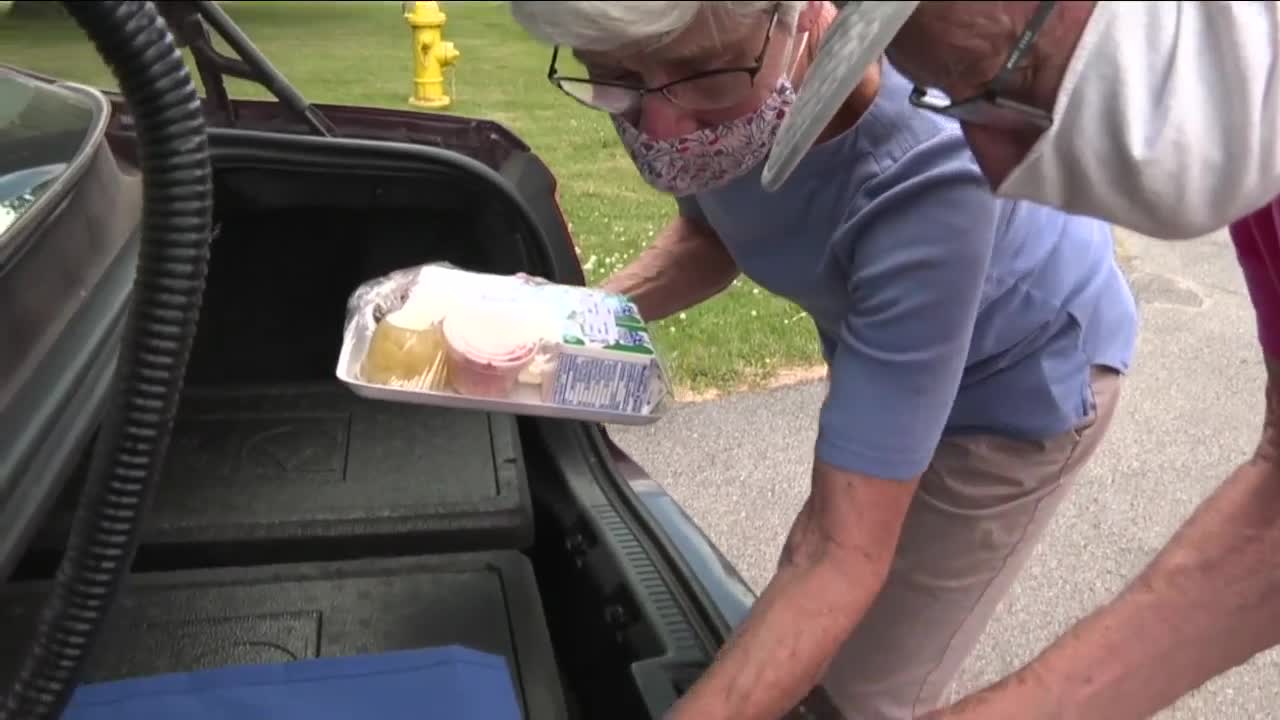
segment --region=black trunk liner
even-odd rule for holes
[[[395,553],[525,548],[532,543],[532,511],[515,420],[506,415],[364,400],[335,382],[326,384],[278,385],[212,390],[192,389],[185,392],[158,494],[145,520],[144,553],[157,545],[204,546],[258,546],[265,555],[254,555],[254,561],[338,559],[385,549]],[[76,493],[69,493],[41,544],[60,546],[69,526]]]
[[[455,644],[505,657],[528,720],[563,720],[566,714],[562,687],[532,568],[527,558],[513,550],[404,559],[133,574],[109,618],[84,680],[91,682],[243,664],[256,664],[450,645]],[[49,588],[44,582],[9,585],[0,594],[0,677],[10,677]]]

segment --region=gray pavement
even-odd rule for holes
[[[1252,313],[1225,233],[1186,243],[1162,243],[1129,234],[1120,235],[1126,269],[1141,307],[1143,325],[1136,365],[1127,382],[1110,438],[1058,515],[1031,564],[998,611],[982,643],[961,674],[956,690],[980,687],[1022,664],[1082,615],[1116,593],[1144,565],[1192,510],[1246,453],[1256,438],[1263,376],[1255,339]],[[765,585],[791,521],[806,495],[821,387],[807,384],[682,406],[651,428],[611,428],[610,433],[673,494],[758,591]],[[1215,679],[1158,717],[1165,719],[1280,718],[1280,653],[1272,652]]]

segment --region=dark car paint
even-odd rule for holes
[[[729,627],[736,627],[744,620],[756,598],[755,593],[735,568],[670,494],[605,433],[602,433],[616,471],[638,495],[654,518],[667,534],[693,573],[707,589],[710,599]]]
[[[91,439],[109,393],[116,355],[134,276],[142,198],[139,178],[120,167],[103,141],[110,106],[89,89],[74,90],[94,103],[96,123],[67,170],[9,229],[0,256],[0,426],[0,577],[6,579]]]

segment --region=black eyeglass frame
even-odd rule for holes
[[[551,84],[576,101],[594,110],[604,110],[583,100],[565,88],[562,83],[567,81],[629,90],[639,93],[636,102],[637,106],[646,94],[660,92],[667,100],[680,107],[688,109],[714,109],[712,108],[690,108],[673,97],[669,91],[672,86],[714,76],[735,73],[747,73],[752,88],[758,74],[762,70],[776,23],[778,9],[776,5],[771,13],[768,29],[761,49],[750,66],[719,68],[703,71],[654,87],[648,87],[631,83],[565,76],[559,75],[556,67],[560,45],[554,46],[546,77]]]
[[[1057,4],[1055,0],[1043,0],[1024,29],[1001,68],[978,95],[959,101],[949,103],[928,94],[928,89],[918,85],[913,87],[909,99],[913,106],[941,114],[965,122],[1008,129],[1032,128],[1042,130],[1052,127],[1052,115],[1039,108],[1005,97],[1001,95]]]

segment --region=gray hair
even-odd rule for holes
[[[691,25],[701,11],[710,14],[713,34],[726,23],[738,22],[778,8],[780,25],[794,29],[805,0],[729,0],[725,1],[661,0],[511,0],[513,18],[529,33],[542,42],[583,50],[608,51],[639,42],[645,42],[650,47],[659,47]]]

